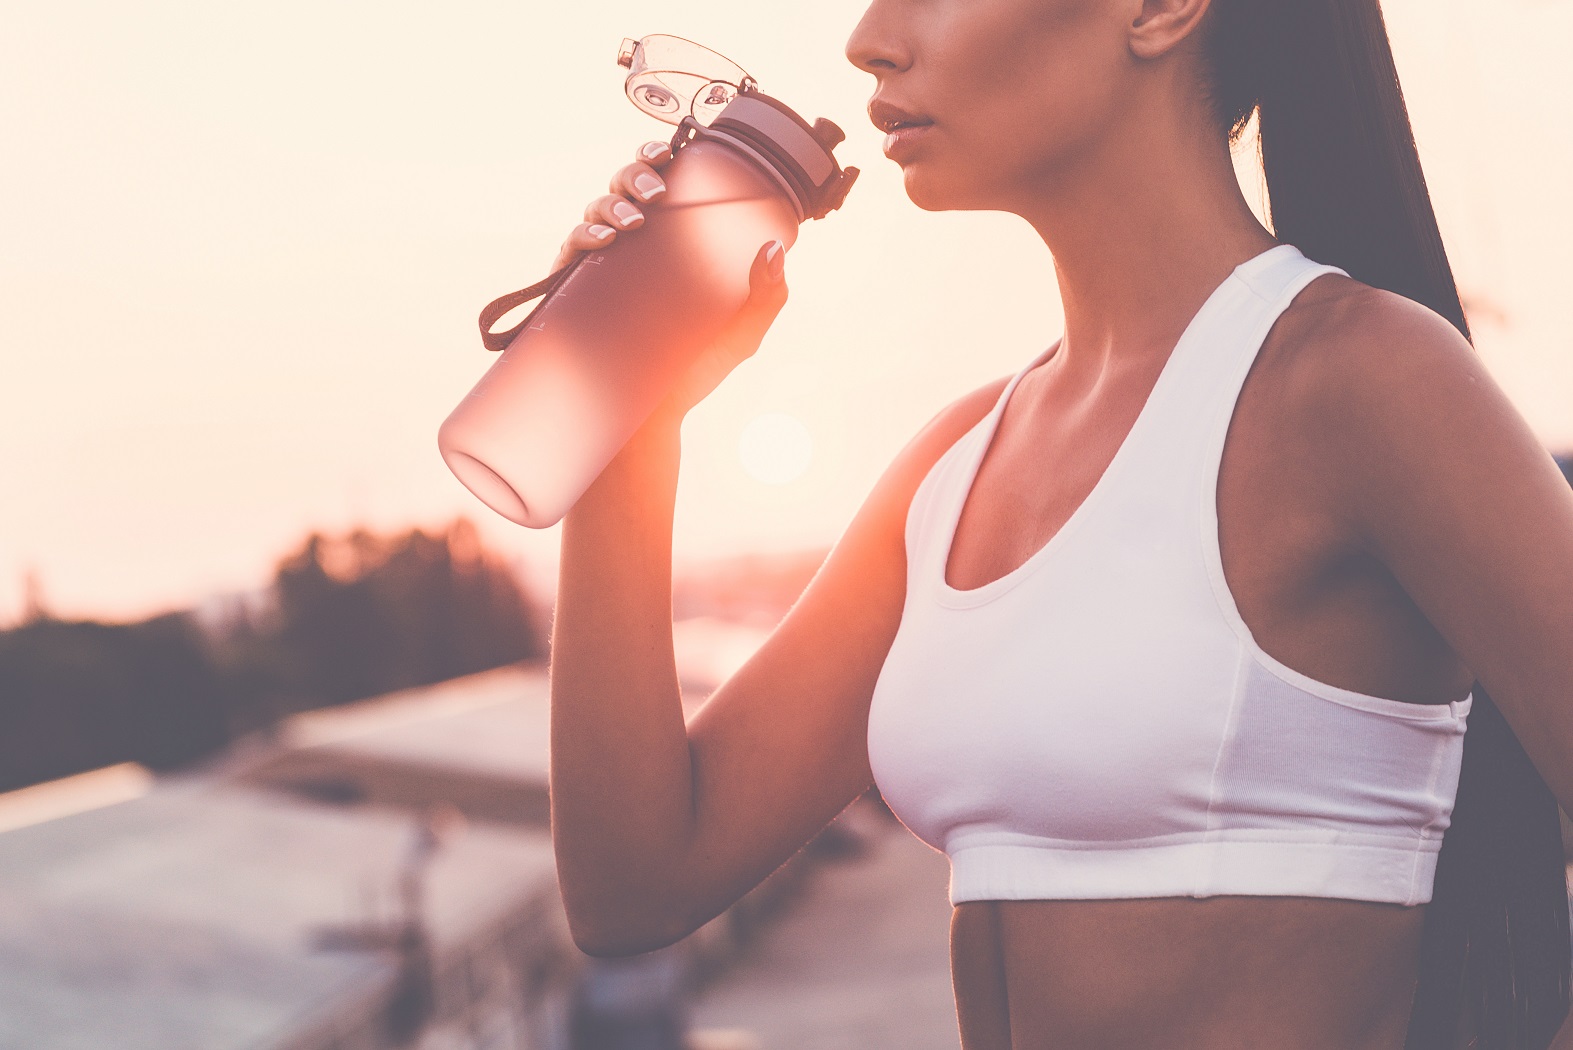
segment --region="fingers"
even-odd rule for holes
[[[610,193],[621,195],[633,201],[647,203],[657,198],[666,188],[657,168],[672,159],[668,143],[652,141],[641,147],[636,160],[620,169],[614,174],[609,184]]]
[[[636,228],[644,223],[643,212],[620,195],[608,194],[594,200],[586,207],[584,215],[585,221],[574,228],[560,250],[554,269],[566,264],[578,252],[603,248],[612,243],[618,231]]]
[[[587,205],[583,216],[586,221],[603,223],[610,226],[615,230],[630,229],[642,224],[645,212],[638,206],[619,194],[608,194],[593,200]]]
[[[550,269],[554,271],[570,263],[580,252],[599,249],[612,242],[616,232],[612,227],[600,222],[584,222],[575,227],[564,242]]]
[[[653,140],[641,146],[637,152],[637,159],[654,167],[661,167],[670,160],[672,155],[669,144],[661,140]]]
[[[584,210],[584,221],[572,231],[563,244],[553,265],[554,270],[566,265],[580,252],[602,248],[612,243],[619,231],[637,228],[644,222],[644,213],[641,206],[658,199],[665,192],[665,183],[657,169],[670,161],[672,156],[669,144],[663,141],[652,141],[644,144],[636,154],[637,159],[614,174],[609,185],[610,192],[591,201]]]
[[[655,167],[671,159],[669,148],[664,142],[650,142],[643,147],[641,154],[653,159],[649,162],[641,160],[625,166],[614,175],[609,185],[610,192],[591,201],[583,215],[587,221],[604,223],[617,230],[634,228],[643,222],[642,206],[659,199],[666,189],[665,183]]]

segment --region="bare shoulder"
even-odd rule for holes
[[[1359,421],[1372,409],[1382,418],[1412,421],[1416,413],[1434,415],[1444,410],[1446,397],[1484,383],[1496,389],[1471,344],[1448,320],[1425,306],[1403,296],[1338,275],[1327,275],[1312,283],[1283,316],[1285,363],[1283,391],[1287,408],[1299,409],[1318,419],[1346,424]]]
[[[1522,506],[1545,505],[1565,498],[1565,486],[1550,456],[1464,336],[1443,316],[1408,298],[1335,274],[1315,280],[1282,318],[1274,399],[1289,433],[1306,442],[1327,476],[1327,492],[1339,499],[1352,523],[1379,548],[1411,533],[1421,517],[1442,514],[1461,522],[1473,518],[1482,499],[1515,500]]]
[[[1011,377],[1005,376],[992,381],[954,400],[934,416],[908,443],[892,464],[893,469],[905,474],[915,471],[925,474],[937,459],[968,431],[977,425],[994,407]]]
[[[930,420],[909,442],[896,462],[910,457],[916,466],[926,460],[928,467],[964,434],[975,426],[994,408],[1011,377],[1005,376],[991,381],[955,399],[933,416]]]
[[[1312,443],[1329,467],[1363,473],[1451,450],[1458,427],[1511,424],[1527,433],[1515,409],[1491,377],[1469,341],[1445,318],[1414,300],[1337,275],[1328,275],[1309,286],[1280,320],[1277,404],[1293,433]]]
[[[888,466],[869,498],[869,503],[885,520],[886,527],[894,527],[899,535],[912,497],[924,478],[941,456],[992,410],[1011,377],[1007,376],[992,381],[954,400],[931,418],[906,444]]]

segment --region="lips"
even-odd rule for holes
[[[875,97],[869,102],[868,110],[872,123],[882,131],[889,133],[902,128],[924,126],[932,124],[932,119]]]

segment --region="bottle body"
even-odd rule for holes
[[[521,525],[544,529],[560,520],[704,350],[711,346],[748,297],[750,267],[761,246],[777,238],[790,248],[798,235],[799,213],[779,182],[747,156],[723,142],[700,139],[683,146],[662,170],[666,193],[641,207],[646,219],[639,228],[622,231],[608,248],[583,254],[529,317],[529,321],[440,427],[438,448],[454,474],[488,506]]]

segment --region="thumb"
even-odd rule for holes
[[[784,265],[785,243],[778,239],[766,244],[762,249],[768,276],[774,281],[781,281],[784,277]]]
[[[752,294],[764,291],[784,281],[785,245],[779,238],[763,244],[757,253],[750,274],[750,287]]]
[[[757,253],[749,272],[749,294],[740,312],[764,331],[783,307],[788,297],[788,289],[784,276],[785,246],[779,239],[764,243]]]

